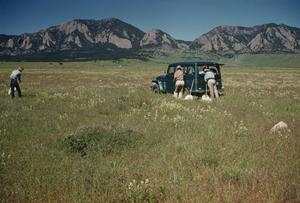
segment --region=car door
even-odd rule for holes
[[[173,93],[175,89],[175,83],[174,79],[175,67],[169,67],[165,78],[166,86],[166,92],[171,93]]]
[[[220,69],[220,66],[216,66],[216,75],[215,76],[217,85],[216,83],[216,85],[218,90],[222,90],[223,84],[222,86],[222,81]]]
[[[203,70],[203,66],[198,66],[197,73],[196,72],[197,76],[197,91],[201,92],[199,93],[204,93],[204,92],[206,88],[206,83],[204,79],[205,72],[204,74]]]
[[[192,84],[194,87],[193,80],[194,80],[195,68],[194,66],[188,66],[184,68],[184,73],[185,87],[187,90],[188,88],[189,92],[192,87]]]

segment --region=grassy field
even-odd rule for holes
[[[236,67],[264,67],[275,68],[273,67],[285,69],[286,68],[299,68],[300,66],[300,54],[245,54],[241,55],[238,55],[228,59],[224,58],[219,59],[226,64],[229,65]]]
[[[0,76],[6,81],[1,85],[0,103],[0,202],[300,202],[300,68],[289,68],[237,67],[225,66],[222,71],[226,95],[211,103],[205,103],[198,100],[188,101],[176,100],[170,95],[153,94],[149,90],[150,81],[154,76],[164,72],[166,64],[156,61],[121,60],[117,61],[30,63],[0,62]],[[22,87],[24,97],[12,99],[7,95],[8,77],[12,69],[19,65],[25,66]],[[289,130],[281,133],[269,134],[270,127],[282,120],[288,124]]]

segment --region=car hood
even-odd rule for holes
[[[164,75],[160,75],[155,78],[156,81],[160,81],[164,79],[166,75],[167,74],[162,74]]]

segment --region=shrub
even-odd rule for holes
[[[68,136],[63,140],[63,144],[67,151],[74,153],[79,153],[82,157],[86,156],[88,151],[100,151],[103,155],[107,155],[112,153],[116,153],[126,149],[134,148],[141,137],[141,135],[131,130],[108,130],[100,128],[84,128],[86,129],[81,129],[73,133]]]
[[[92,147],[93,146],[98,145],[96,144],[100,141],[100,137],[98,133],[96,132],[92,132],[86,131],[88,132],[82,131],[74,133],[73,133],[65,138],[63,141],[63,144],[68,151],[75,153],[80,153],[80,154],[82,157],[86,155],[87,155],[87,149]]]

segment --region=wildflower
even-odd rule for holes
[[[181,116],[177,114],[173,119],[173,120],[175,123],[184,121],[184,117]]]
[[[149,112],[145,115],[144,116],[145,119],[149,119],[151,116],[151,112]]]
[[[133,187],[133,183],[131,181],[128,186],[128,189],[131,189]]]
[[[227,112],[225,109],[224,114],[226,116],[232,116],[232,114]]]
[[[158,117],[158,114],[157,109],[155,112],[154,121],[156,121]]]
[[[240,121],[239,124],[236,122],[234,122],[235,130],[235,134],[238,135],[246,135],[248,132],[248,128],[244,125],[243,121]]]

